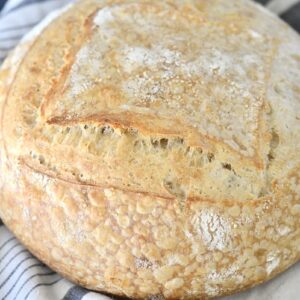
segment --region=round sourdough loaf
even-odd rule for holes
[[[91,289],[134,298],[169,299],[201,299],[233,293],[268,280],[300,259],[300,37],[279,19],[253,3],[245,0],[213,0],[115,1],[85,0],[78,3],[49,18],[24,39],[2,66],[0,94],[1,114],[1,192],[0,215],[5,223],[31,252],[53,269],[75,282]]]

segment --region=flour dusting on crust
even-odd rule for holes
[[[268,275],[270,274],[279,266],[280,262],[280,258],[277,252],[272,252],[268,254],[267,259],[266,268]]]
[[[229,239],[230,234],[231,226],[229,222],[225,218],[221,216],[215,211],[211,209],[204,209],[196,216],[196,220],[194,221],[194,225],[196,230],[201,236],[205,245],[206,245],[209,250],[222,250],[230,246],[230,237]]]
[[[210,22],[203,22],[196,13],[190,12],[188,16],[195,20],[190,23],[168,4],[162,3],[156,6],[155,10],[149,9],[146,4],[125,3],[109,6],[99,9],[94,18],[93,31],[90,39],[82,45],[77,54],[64,88],[64,94],[60,98],[60,108],[73,116],[75,111],[83,111],[89,101],[94,90],[104,87],[109,98],[120,97],[118,101],[105,99],[106,103],[93,108],[99,113],[104,109],[119,110],[127,104],[133,109],[147,108],[149,114],[155,114],[161,117],[176,117],[206,135],[218,138],[235,150],[246,156],[253,156],[257,148],[257,130],[259,115],[262,108],[265,90],[264,80],[268,71],[267,60],[273,45],[264,35],[257,31],[242,30],[230,35],[230,40],[224,39],[226,27],[222,22],[217,26]],[[64,96],[67,101],[74,99],[74,106],[64,107]],[[208,30],[213,32],[209,39],[206,35]],[[180,23],[180,31],[175,28]],[[60,113],[54,107],[53,112]],[[128,14],[135,17],[129,19]]]

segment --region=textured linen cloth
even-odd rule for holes
[[[38,260],[24,248],[7,228],[3,224],[0,219],[0,300],[93,300],[116,299],[117,297],[106,296],[99,293],[92,292],[73,284],[51,270]],[[0,64],[11,50],[17,45],[19,41],[28,31],[42,20],[48,13],[65,5],[74,0],[0,0],[0,37]],[[300,299],[300,262],[287,271],[269,282],[243,293],[236,295],[223,298],[223,300],[293,300]],[[260,0],[256,0],[280,16],[292,26],[300,32],[300,0],[272,0],[268,1]]]

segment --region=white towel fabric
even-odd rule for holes
[[[0,300],[101,300],[117,298],[105,296],[98,293],[92,292],[73,284],[51,270],[31,255],[17,240],[8,229],[4,226],[0,219]],[[73,0],[8,0],[0,14],[0,64],[7,54],[30,29],[39,22],[50,12],[63,6]],[[300,299],[300,264],[298,264],[272,281],[241,294],[224,298],[224,300],[250,300],[254,299],[267,300],[291,300]],[[257,0],[263,4],[268,4],[268,7],[279,13],[297,29],[299,29],[300,19],[300,1],[290,0],[277,0],[269,1]]]

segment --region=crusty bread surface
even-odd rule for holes
[[[0,182],[1,186],[0,217],[29,250],[55,270],[73,281],[91,289],[137,299],[206,299],[236,292],[268,280],[300,259],[300,38],[290,27],[258,5],[246,0],[165,0],[161,1],[125,0],[82,0],[52,16],[25,38],[4,63],[0,72],[1,138]]]

